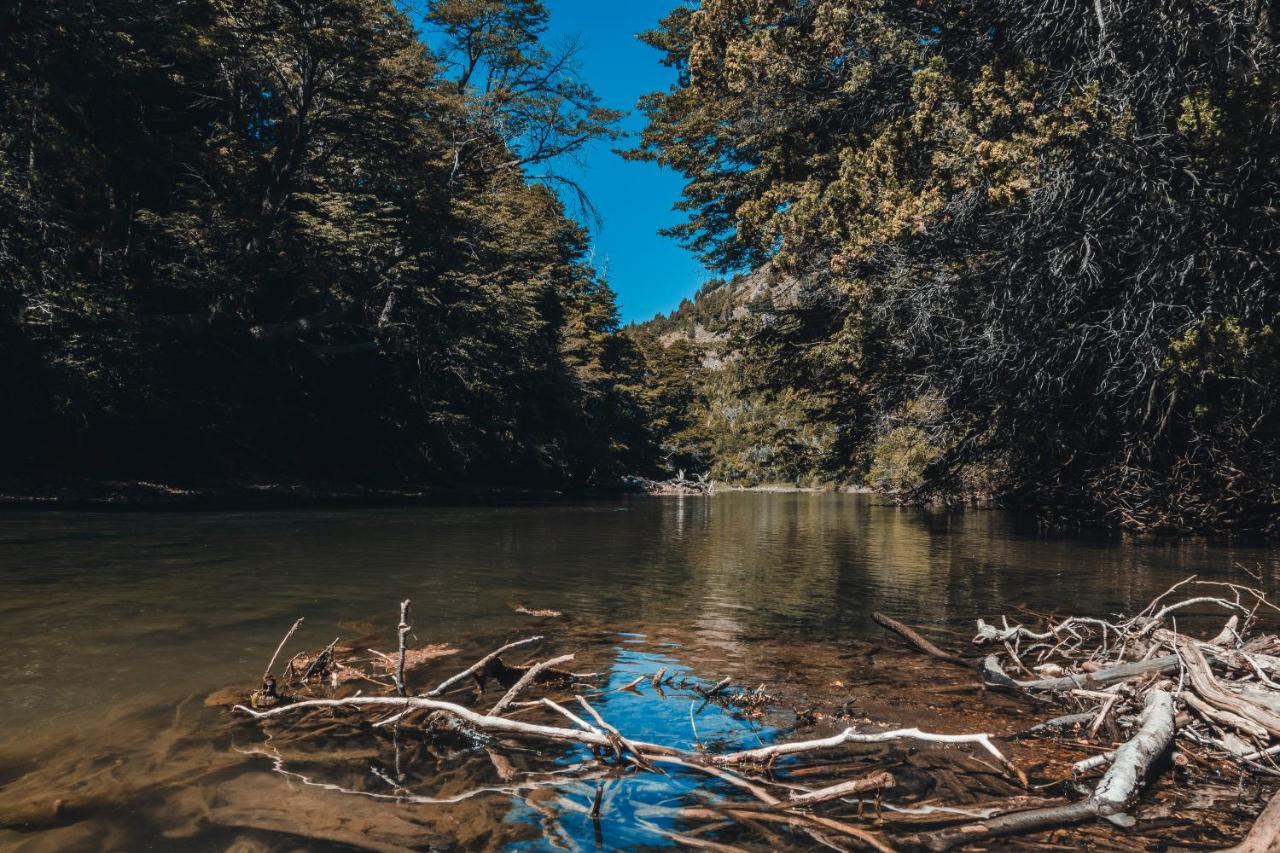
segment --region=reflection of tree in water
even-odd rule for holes
[[[739,637],[747,630],[754,630],[774,615],[791,617],[809,612],[829,596],[837,567],[830,552],[832,536],[821,528],[832,521],[832,507],[803,495],[770,496],[764,501],[748,496],[728,494],[706,501],[705,520],[700,536],[689,538],[686,558],[689,566],[690,594],[700,623],[706,625],[710,637]]]
[[[966,623],[1012,603],[1042,610],[1061,609],[1067,602],[1080,611],[1108,613],[1133,610],[1169,584],[1192,573],[1247,579],[1239,564],[1274,578],[1280,569],[1280,555],[1273,549],[1227,547],[1201,540],[1170,541],[1112,540],[1047,535],[1003,512],[983,510],[926,512],[879,504],[876,499],[832,494],[726,494],[712,498],[668,502],[662,517],[664,546],[679,552],[669,559],[686,569],[688,620],[701,628],[706,642],[736,650],[741,640],[767,631],[849,638],[875,635],[870,612],[881,610],[935,623]]]
[[[56,728],[70,730],[94,704],[145,695],[174,700],[233,678],[245,653],[266,657],[279,639],[280,624],[306,614],[299,642],[327,644],[319,625],[363,619],[382,626],[388,593],[439,604],[427,639],[516,629],[526,620],[510,611],[513,601],[557,610],[622,630],[704,630],[709,649],[776,637],[799,641],[874,637],[868,613],[876,609],[919,622],[963,622],[1017,605],[1105,613],[1131,610],[1187,574],[1245,579],[1237,564],[1261,570],[1271,585],[1280,567],[1280,551],[1195,541],[1093,540],[1044,536],[998,512],[924,513],[881,506],[863,495],[726,493],[713,498],[655,499],[490,508],[425,508],[325,513],[30,516],[0,520],[0,539],[4,540],[5,595],[0,597],[0,643],[11,652],[0,659],[0,743]]]

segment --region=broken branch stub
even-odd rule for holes
[[[508,650],[541,641],[543,636],[535,636],[507,644],[487,655],[463,671],[452,676],[424,695],[426,697],[437,697],[454,685],[483,670],[492,661]]]
[[[397,630],[398,638],[398,658],[395,672],[393,678],[397,692],[401,696],[405,696],[407,692],[405,677],[405,668],[407,649],[407,638],[411,628],[408,619],[409,609],[412,603],[408,598],[400,603],[400,619]]]

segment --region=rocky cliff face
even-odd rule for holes
[[[718,279],[708,282],[690,299],[685,299],[676,310],[636,325],[639,330],[652,332],[664,347],[683,340],[704,348],[704,367],[716,370],[724,365],[725,345],[732,323],[753,314],[766,314],[776,310],[795,306],[802,297],[802,282],[793,276],[780,272],[768,264],[752,272],[738,275],[728,280]]]
[[[651,395],[679,402],[677,412],[664,417],[661,442],[666,458],[683,460],[690,470],[704,472],[719,482],[751,486],[763,484],[814,485],[843,481],[845,466],[835,461],[839,432],[821,410],[825,398],[812,393],[805,375],[788,373],[782,383],[765,381],[757,358],[739,334],[753,335],[770,326],[783,312],[813,303],[806,282],[766,266],[754,272],[707,284],[670,314],[661,315],[635,327],[650,366]]]

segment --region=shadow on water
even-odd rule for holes
[[[728,675],[738,684],[786,691],[787,700],[756,719],[711,704],[695,718],[703,744],[747,748],[797,730],[795,710],[823,704],[859,719],[977,731],[991,724],[957,681],[954,693],[903,692],[904,680],[937,687],[937,675],[886,652],[870,612],[886,611],[935,628],[968,632],[974,618],[1027,609],[1100,615],[1138,609],[1160,590],[1189,574],[1239,579],[1257,571],[1274,590],[1280,552],[1191,541],[1138,541],[1043,537],[998,512],[924,516],[848,495],[731,494],[709,499],[631,499],[575,505],[254,513],[0,515],[0,801],[0,848],[26,850],[293,850],[304,825],[307,849],[341,849],[379,837],[382,850],[436,845],[468,849],[667,846],[671,805],[718,786],[682,773],[632,774],[510,793],[486,750],[472,745],[437,754],[417,742],[418,790],[446,798],[487,787],[497,790],[446,804],[397,802],[385,780],[406,756],[383,739],[262,738],[204,698],[227,685],[250,686],[294,617],[308,618],[291,647],[321,648],[335,636],[378,630],[383,650],[394,647],[395,601],[415,600],[415,643],[450,642],[462,650],[420,677],[446,675],[506,639],[540,631],[550,638],[540,657],[569,650],[608,673],[607,691],[664,666],[708,683]],[[601,712],[630,736],[683,747],[693,746],[687,698],[612,691],[599,698]],[[579,749],[514,757],[539,773],[548,759],[566,768],[586,759]],[[513,611],[516,604],[564,611],[564,620],[538,620]],[[589,817],[597,782],[602,786],[602,819]],[[902,757],[882,750],[876,759],[893,766]]]

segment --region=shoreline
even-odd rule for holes
[[[647,492],[622,485],[612,488],[559,489],[509,486],[378,485],[323,481],[173,483],[139,479],[94,479],[39,482],[18,480],[0,481],[0,511],[207,511],[329,509],[406,506],[428,506],[540,502],[640,495],[669,498],[677,494]],[[858,485],[805,486],[771,483],[747,486],[714,481],[709,498],[718,493],[813,494],[874,494],[874,490]]]
[[[713,488],[718,491],[735,492],[780,493],[823,493],[846,494],[876,494],[875,490],[861,484],[829,484],[809,486],[767,483],[748,486],[731,484],[713,480]]]
[[[454,487],[417,485],[381,486],[320,481],[238,482],[179,484],[140,480],[86,480],[49,484],[0,482],[0,511],[216,511],[334,509],[396,506],[541,502],[596,496],[613,492],[563,490],[493,486]]]

